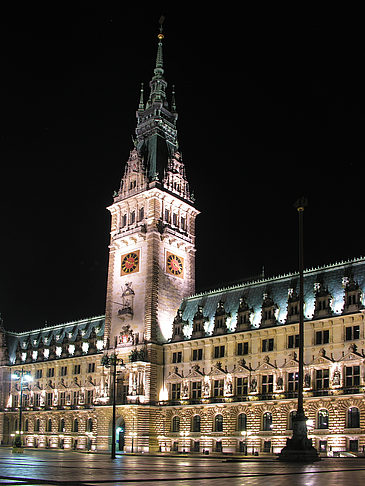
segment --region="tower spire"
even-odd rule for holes
[[[162,15],[159,21],[160,26],[158,36],[157,34],[158,42],[156,60],[154,71],[154,75],[150,82],[150,90],[151,88],[149,99],[147,104],[147,108],[154,103],[161,103],[167,108],[166,91],[167,84],[164,78],[163,59],[163,47],[162,40],[164,39],[163,28],[164,17]]]
[[[163,59],[162,42],[163,38],[164,40],[163,28],[164,16],[161,16],[159,21],[160,27],[158,36],[157,36],[159,40],[158,45],[156,60],[156,64],[154,72],[155,76],[161,74],[162,76],[164,72],[163,67]]]
[[[144,109],[144,87],[143,83],[141,83],[140,96],[139,104],[138,109],[139,111],[143,111]]]

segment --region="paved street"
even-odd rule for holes
[[[280,463],[274,459],[266,458],[251,459],[241,462],[231,462],[225,458],[199,457],[126,456],[119,456],[112,462],[107,455],[49,451],[29,450],[19,455],[13,455],[9,449],[0,449],[0,484],[15,485],[82,485],[86,486],[101,485],[121,485],[125,486],[138,484],[142,485],[163,484],[174,486],[209,485],[222,485],[222,480],[229,481],[230,485],[266,485],[269,480],[271,486],[314,486],[319,484],[328,486],[363,485],[365,478],[365,458],[327,458],[313,465],[289,465]]]

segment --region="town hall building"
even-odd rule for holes
[[[0,441],[9,446],[20,433],[24,447],[109,451],[113,435],[118,452],[171,452],[232,454],[281,452],[292,432],[292,420],[297,406],[299,326],[299,273],[248,281],[231,287],[195,294],[195,219],[199,213],[190,190],[177,138],[177,115],[174,90],[168,90],[164,74],[162,30],[158,36],[157,57],[147,99],[142,86],[137,112],[136,136],[119,187],[109,208],[111,216],[110,247],[105,315],[23,332],[0,329]],[[365,258],[356,259],[306,270],[304,274],[304,402],[309,435],[320,452],[362,451],[365,446],[365,340],[364,317]],[[116,415],[114,435],[112,416],[114,398]],[[116,374],[110,361],[116,355]]]

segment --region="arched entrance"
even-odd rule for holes
[[[116,451],[124,451],[125,443],[125,422],[123,418],[122,417],[117,420],[116,425]]]

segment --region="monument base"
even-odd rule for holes
[[[278,458],[279,460],[287,462],[307,462],[307,463],[319,461],[320,457],[317,450],[313,447],[311,439],[297,439],[293,438],[291,439],[287,439],[287,444],[281,451]]]
[[[293,417],[293,434],[292,438],[288,438],[285,446],[280,453],[278,459],[282,461],[291,462],[312,462],[319,461],[320,457],[317,451],[312,444],[312,439],[307,438],[307,428],[306,424],[307,418],[302,410],[296,413],[295,417]]]

